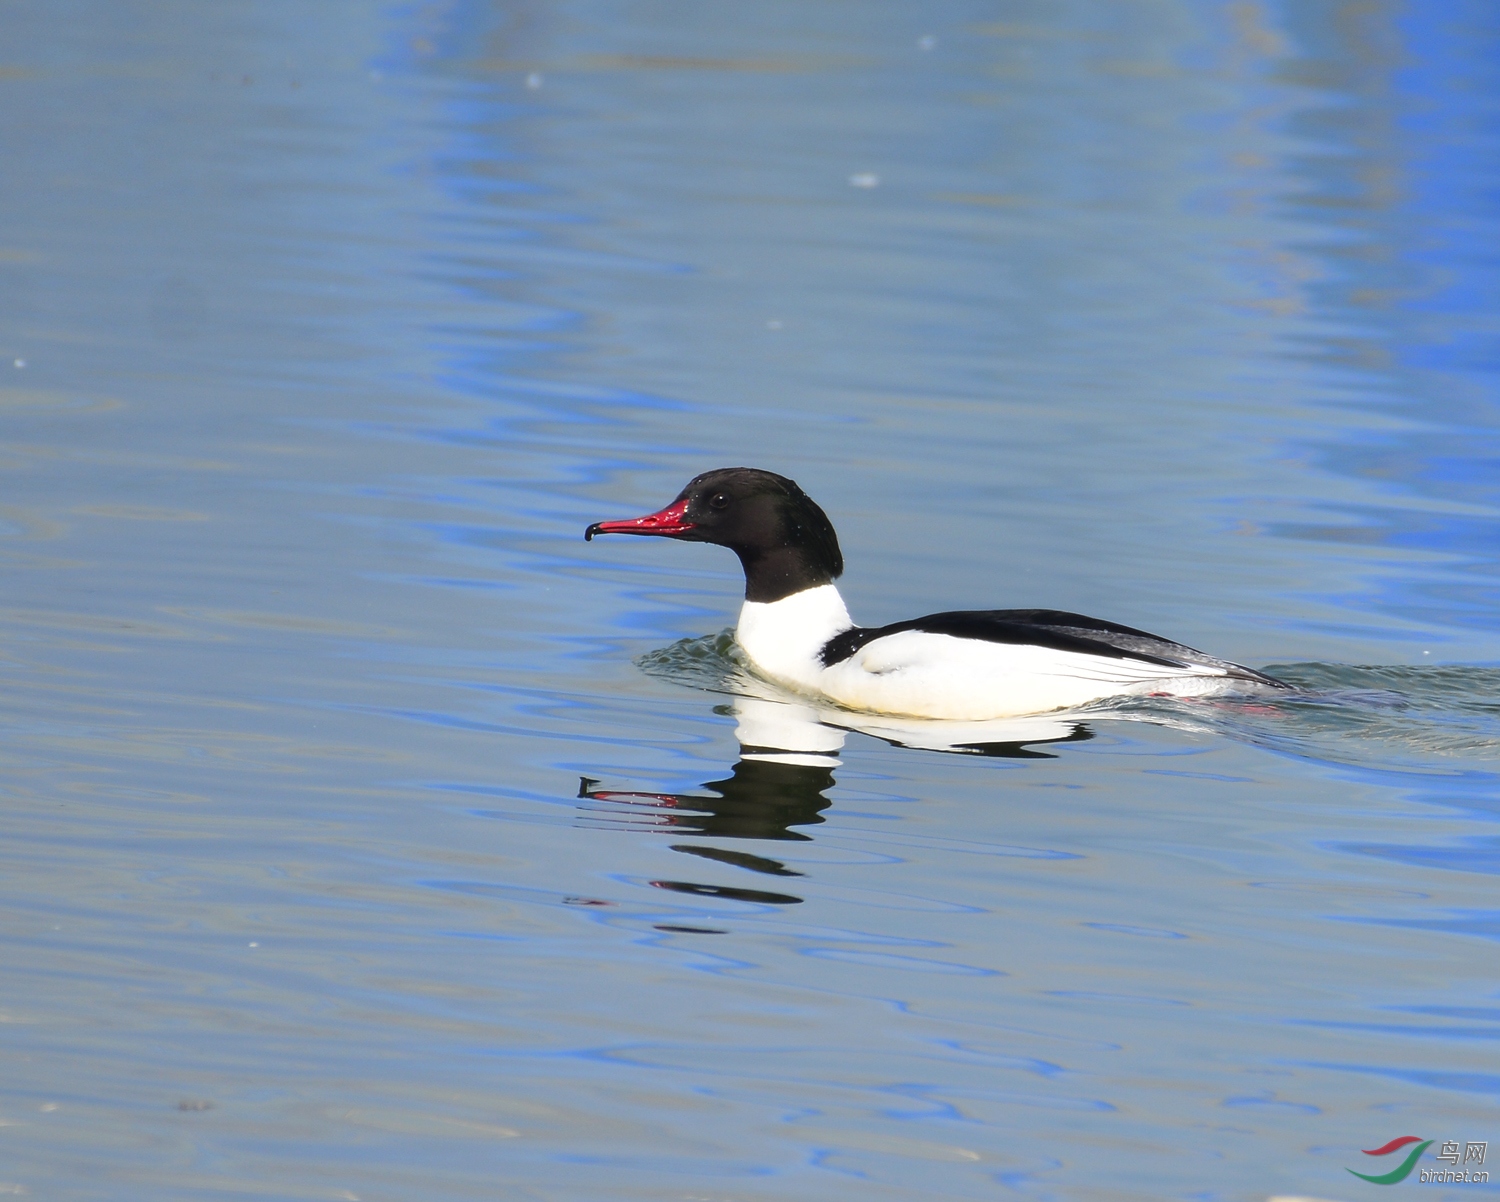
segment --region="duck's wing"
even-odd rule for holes
[[[1038,609],[1015,610],[955,611],[934,614],[877,628],[852,628],[836,635],[824,645],[819,656],[825,668],[843,662],[877,639],[909,631],[946,635],[957,638],[1021,646],[1030,646],[1126,661],[1134,668],[1149,665],[1162,670],[1151,675],[1170,676],[1179,673],[1222,676],[1273,687],[1290,687],[1260,672],[1140,630],[1070,612]]]

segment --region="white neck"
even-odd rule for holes
[[[824,668],[817,655],[829,638],[853,625],[837,588],[831,583],[810,588],[771,603],[745,601],[736,630],[737,640],[754,665],[767,676],[795,687],[816,689],[816,683]]]

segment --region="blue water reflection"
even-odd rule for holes
[[[9,9],[2,138],[14,186],[0,194],[0,450],[11,486],[0,511],[6,992],[0,998],[0,1193],[86,1198],[247,1196],[905,1198],[1348,1198],[1348,1166],[1397,1133],[1482,1140],[1491,1117],[1500,670],[1496,639],[1496,20],[1486,5],[1155,3],[715,6],[548,3],[101,5]],[[740,576],[728,552],[635,544],[604,559],[577,536],[592,517],[656,503],[698,470],[735,461],[799,478],[839,524],[854,616],[873,625],[943,608],[1050,605],[1130,623],[1284,675],[1303,691],[1273,706],[1130,702],[1005,729],[943,729],[793,705],[746,678],[729,641]]]

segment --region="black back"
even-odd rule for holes
[[[877,628],[852,628],[836,635],[823,646],[819,657],[825,667],[845,661],[873,640],[906,631],[919,631],[996,643],[1033,646],[1147,663],[1175,670],[1196,665],[1220,668],[1228,677],[1283,688],[1285,683],[1250,669],[1140,630],[1070,612],[1040,609],[953,611],[930,615]]]

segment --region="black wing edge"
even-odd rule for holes
[[[1291,688],[1281,681],[1250,668],[1214,657],[1145,631],[1069,612],[1043,609],[964,611],[944,612],[875,628],[853,627],[830,638],[820,651],[820,659],[825,668],[847,660],[874,639],[907,631],[918,631],[1013,645],[1027,645],[1143,662],[1169,668],[1183,668],[1198,665],[1218,667],[1229,677],[1272,687]]]

